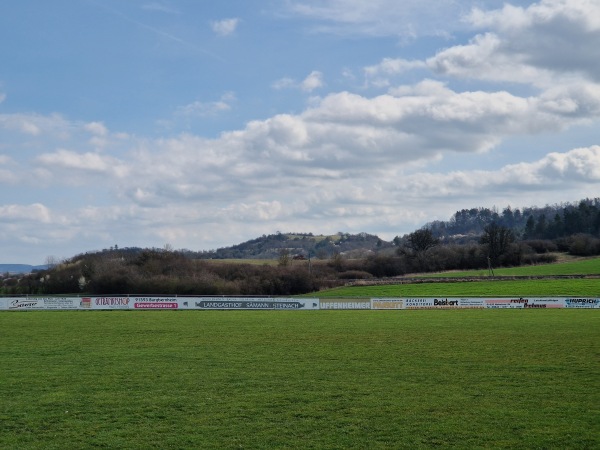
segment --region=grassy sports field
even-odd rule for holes
[[[17,449],[112,448],[287,448],[291,449],[356,448],[552,448],[587,449],[600,447],[600,310],[450,310],[446,311],[218,311],[7,312],[0,314],[0,448]]]

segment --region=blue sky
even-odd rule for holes
[[[59,259],[116,245],[209,250],[278,231],[325,233],[365,231],[389,240],[435,220],[447,220],[458,209],[480,206],[500,209],[570,202],[600,194],[600,3],[596,0],[486,1],[464,0],[312,0],[203,2],[188,0],[24,0],[0,5],[0,262],[42,264],[50,257]]]

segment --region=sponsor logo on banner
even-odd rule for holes
[[[42,299],[14,299],[9,301],[9,309],[21,310],[30,309],[42,309],[44,303]]]
[[[568,308],[600,308],[600,299],[596,298],[565,298],[565,306]]]
[[[522,309],[529,308],[561,308],[565,306],[561,299],[555,298],[520,298],[516,299],[486,299],[486,308],[518,308]]]
[[[392,310],[397,310],[405,308],[404,303],[404,299],[394,298],[372,298],[371,301],[371,309]]]
[[[509,309],[513,309],[517,308],[522,309],[527,302],[527,300],[523,299],[486,299],[485,302],[486,308],[496,309],[499,308]]]
[[[177,309],[179,306],[177,298],[146,297],[132,297],[131,300],[135,309]]]
[[[363,309],[371,309],[371,302],[369,301],[350,299],[337,299],[333,300],[320,300],[320,309],[350,310]]]
[[[76,309],[79,304],[79,298],[75,298],[73,297],[69,298],[63,297],[64,298],[55,297],[43,298],[43,308],[48,310],[61,309]]]
[[[195,299],[193,308],[200,309],[237,309],[260,310],[298,310],[319,309],[319,304],[317,299],[283,299],[261,298],[250,299],[242,298],[199,298]]]
[[[70,310],[77,309],[79,302],[79,298],[75,297],[38,297],[34,298],[13,298],[8,300],[8,310],[28,310],[32,309],[41,310]]]
[[[459,305],[461,308],[474,309],[481,309],[485,308],[485,306],[484,299],[480,298],[460,298],[459,301]]]
[[[530,298],[527,303],[523,306],[526,308],[563,308],[565,305],[563,299],[553,298]]]
[[[126,297],[96,297],[89,300],[93,308],[100,309],[125,309],[129,308],[130,299]],[[82,306],[85,308],[83,300],[82,301]]]
[[[459,299],[450,299],[446,298],[442,299],[434,298],[406,298],[406,309],[437,309],[439,308],[444,309],[459,308]]]
[[[425,298],[408,298],[406,299],[405,300],[405,305],[407,309],[426,308],[434,307],[433,306],[433,299]]]
[[[134,303],[134,308],[137,309],[177,309],[178,307],[178,303],[164,302],[144,302],[140,303]]]

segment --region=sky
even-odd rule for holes
[[[402,0],[219,0],[23,0],[0,3],[0,263],[40,264],[114,246],[209,250],[241,243],[264,234],[294,232],[321,234],[368,232],[387,240],[409,233],[434,220],[449,220],[456,211],[472,207],[518,208],[559,204],[600,196],[600,0]]]

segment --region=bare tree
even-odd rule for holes
[[[497,223],[493,222],[485,227],[483,235],[480,239],[480,243],[487,246],[489,260],[494,263],[497,263],[498,259],[508,250],[510,245],[515,241],[515,237],[513,231],[506,227],[498,225]]]

